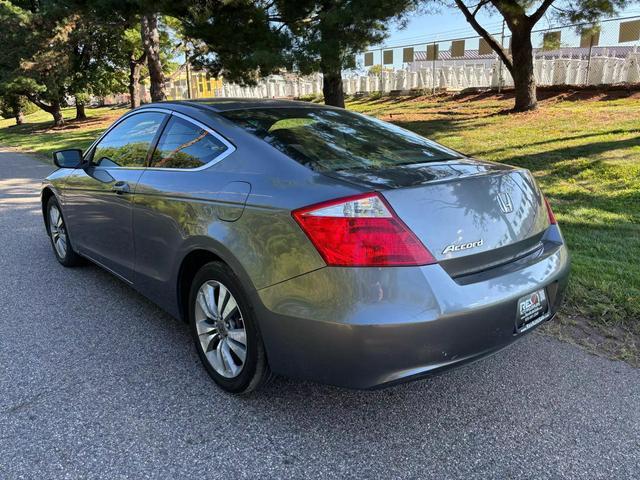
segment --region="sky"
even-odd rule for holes
[[[407,27],[401,30],[397,28],[392,28],[390,37],[384,42],[384,46],[400,46],[406,44],[418,43],[459,38],[477,35],[466,21],[462,13],[454,8],[442,7],[439,13],[434,13],[411,16]],[[500,32],[502,24],[501,17],[497,15],[488,15],[480,12],[478,19],[482,25],[491,33]],[[640,2],[630,7],[621,12],[621,17],[640,15]],[[535,28],[545,28],[551,25],[544,17]]]

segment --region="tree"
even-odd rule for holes
[[[178,36],[183,39],[183,43],[189,44],[189,59],[195,69],[203,69],[215,76],[223,75],[227,81],[253,85],[259,77],[278,72],[281,67],[291,67],[290,58],[290,35],[282,31],[283,29],[272,22],[273,5],[267,4],[261,0],[232,0],[211,2],[206,0],[173,0],[162,5],[162,12],[179,20]]]
[[[533,52],[531,33],[534,27],[552,6],[557,11],[556,15],[568,18],[573,21],[584,20],[595,22],[601,15],[613,15],[618,8],[623,6],[628,0],[577,0],[572,2],[556,0],[453,0],[464,15],[467,21],[498,55],[513,78],[515,89],[515,102],[514,111],[525,111],[537,109],[536,84],[534,73]],[[504,19],[511,33],[511,52],[490,34],[477,20],[477,14],[484,10],[500,14]]]
[[[129,30],[123,39],[127,46],[124,51],[128,54],[129,66],[128,87],[130,102],[130,108],[133,109],[139,107],[141,103],[140,85],[142,79],[141,75],[142,69],[146,60],[146,54],[138,44],[140,43],[140,36],[135,31]]]
[[[24,116],[29,107],[29,104],[25,97],[9,92],[0,92],[0,114],[5,118],[9,118],[13,117],[16,121],[16,125],[22,125],[24,122]]]
[[[161,101],[166,99],[165,86],[166,77],[177,69],[177,63],[173,60],[181,44],[179,40],[173,41],[172,36],[177,35],[167,23],[171,19],[162,16],[157,19],[155,31],[145,45],[142,39],[142,35],[136,31],[134,36],[128,34],[125,38],[126,49],[124,51],[128,53],[129,71],[129,83],[130,103],[131,109],[139,106],[141,102],[141,83],[148,75],[150,82],[151,101]],[[154,60],[149,61],[149,51],[153,52]],[[141,24],[145,21],[141,20]]]
[[[132,109],[140,104],[139,82],[143,74],[143,66],[145,66],[149,77],[152,102],[166,100],[165,87],[165,74],[174,67],[174,63],[170,61],[172,54],[168,53],[167,45],[172,42],[163,22],[162,14],[166,10],[175,11],[172,1],[166,0],[68,0],[74,1],[79,5],[89,5],[97,11],[101,13],[104,18],[117,17],[130,28],[136,28],[140,42],[135,42],[131,36],[127,35],[128,49],[126,47],[129,82],[129,90]],[[196,2],[184,2],[187,4]]]
[[[66,43],[67,53],[69,60],[69,78],[67,90],[69,94],[74,96],[76,108],[76,120],[86,119],[85,106],[92,95],[102,97],[112,93],[119,93],[125,91],[127,82],[126,66],[117,60],[121,55],[121,40],[126,36],[126,25],[123,21],[107,22],[93,10],[88,8],[84,8],[59,20],[70,30]]]
[[[101,95],[122,90],[125,85],[122,74],[112,60],[117,53],[115,40],[122,35],[123,28],[118,22],[104,22],[103,18],[90,9],[75,7],[73,3],[62,0],[52,0],[36,2],[13,2],[2,0],[0,4],[0,27],[7,33],[3,37],[3,47],[0,51],[0,87],[5,91],[24,96],[37,106],[52,115],[56,126],[62,126],[64,122],[61,109],[68,97],[75,96],[78,119],[85,118],[84,106],[90,95]]]
[[[344,97],[341,72],[345,68],[354,67],[354,56],[370,45],[379,43],[386,38],[390,21],[394,20],[402,22],[407,14],[416,4],[411,0],[276,0],[278,14],[275,20],[281,22],[292,35],[293,53],[296,65],[302,74],[320,71],[323,75],[323,92],[326,105],[344,107]]]
[[[36,4],[31,9],[23,8],[8,1],[2,0],[0,4],[0,24],[3,30],[3,47],[0,51],[0,87],[3,91],[25,96],[33,103],[53,116],[55,125],[59,126],[63,124],[61,108],[65,93],[63,70],[66,71],[66,60],[60,51],[61,40],[66,33],[46,16],[41,14]]]
[[[318,72],[323,74],[323,90],[326,104],[344,107],[341,71],[354,65],[354,55],[371,44],[381,42],[387,35],[388,21],[402,18],[417,2],[413,0],[235,0],[219,2],[176,0],[167,5],[168,13],[181,19],[187,36],[201,43],[202,47],[193,54],[193,65],[204,67],[215,75],[222,73],[227,80],[251,85],[259,77],[275,72],[282,68],[294,69],[303,74]]]
[[[150,88],[151,98],[153,102],[162,101],[166,99],[164,84],[165,83],[164,76],[160,54],[161,50],[160,45],[160,36],[158,28],[158,17],[157,13],[144,13],[140,19],[140,30],[144,53],[147,63],[151,87]]]
[[[141,92],[141,83],[147,74],[146,65],[146,54],[143,50],[140,31],[140,21],[130,22],[137,27],[127,29],[123,34],[119,43],[119,55],[113,60],[126,71],[127,77],[127,88],[129,95],[130,108],[134,109],[140,106],[142,97]]]

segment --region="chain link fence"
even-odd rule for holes
[[[388,92],[396,90],[459,90],[467,88],[497,88],[513,86],[513,80],[503,63],[485,40],[477,36],[382,48],[365,52],[356,59],[357,69],[345,73],[344,87],[347,94],[354,94],[362,92]],[[534,31],[532,37],[535,76],[538,85],[596,85],[640,82],[640,17],[606,20],[597,25],[583,24],[565,26]],[[503,32],[494,32],[493,37],[506,49],[510,49],[511,37],[507,29]]]
[[[357,55],[355,60],[356,68],[343,72],[343,89],[349,95],[378,92],[409,91],[453,91],[471,88],[500,88],[513,86],[513,80],[503,63],[485,40],[478,36],[376,48]],[[533,31],[532,38],[535,76],[538,85],[600,85],[640,83],[640,16],[603,20],[598,25],[576,24]],[[203,90],[197,85],[188,93],[185,80],[177,79],[167,83],[167,90],[172,98],[197,98],[205,96],[271,98],[320,95],[322,91],[322,75],[301,76],[291,73],[271,76],[260,80],[256,86],[248,87],[218,81]],[[508,29],[492,34],[507,50],[510,46],[511,39]],[[199,78],[204,74],[191,73]]]

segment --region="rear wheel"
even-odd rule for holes
[[[191,327],[198,353],[208,373],[221,388],[232,393],[248,393],[262,386],[271,376],[266,357],[264,348],[253,310],[235,274],[224,264],[217,262],[211,262],[202,267],[195,276],[190,292],[189,309]]]
[[[47,203],[47,226],[49,235],[54,252],[57,259],[61,264],[67,267],[75,266],[82,263],[82,258],[74,251],[66,228],[66,224],[59,204],[56,198],[52,196]]]

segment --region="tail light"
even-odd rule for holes
[[[328,265],[337,266],[414,266],[436,263],[435,259],[410,229],[401,221],[382,197],[375,192],[338,199],[306,207],[293,211],[292,215],[309,238]]]
[[[550,224],[554,225],[557,224],[557,221],[549,203],[546,198],[547,197],[544,197],[544,201],[546,206],[547,211]]]

